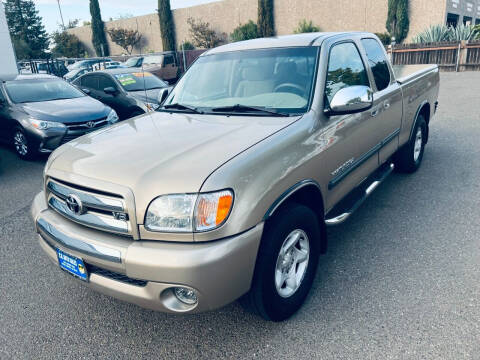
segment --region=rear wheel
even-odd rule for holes
[[[394,158],[395,169],[401,172],[409,173],[413,173],[420,167],[424,153],[427,134],[427,124],[423,115],[419,115],[414,129],[412,138],[398,151]]]
[[[243,299],[243,303],[255,312],[267,320],[280,321],[287,319],[301,307],[311,288],[317,268],[320,249],[320,229],[317,217],[313,211],[304,205],[292,204],[279,212],[265,228],[257,259],[254,277],[251,290]]]

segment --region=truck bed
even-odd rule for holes
[[[408,82],[412,81],[433,70],[435,70],[438,66],[434,64],[421,64],[419,65],[394,65],[393,70],[395,74],[396,79],[400,84],[404,84]]]

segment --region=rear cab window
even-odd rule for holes
[[[366,53],[368,61],[372,71],[377,89],[379,91],[381,91],[388,87],[391,81],[391,76],[390,71],[388,65],[388,61],[385,55],[383,48],[378,41],[372,38],[368,38],[360,40],[361,41]]]

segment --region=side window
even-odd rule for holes
[[[172,63],[174,63],[173,58],[173,56],[165,56],[164,59],[164,65],[174,64]]]
[[[82,79],[82,86],[92,89],[98,89],[98,77],[93,75],[89,75],[91,76],[84,76]]]
[[[366,52],[370,67],[371,67],[377,89],[380,91],[388,87],[390,83],[390,74],[387,61],[383,49],[378,42],[374,39],[363,39],[361,40]]]
[[[117,86],[115,82],[110,78],[106,76],[100,76],[99,79],[99,89],[102,90],[108,87],[112,87],[117,90]]]
[[[329,58],[326,81],[325,95],[329,103],[338,91],[349,86],[359,85],[370,86],[369,83],[365,67],[357,48],[353,43],[348,42],[336,45],[331,48]]]

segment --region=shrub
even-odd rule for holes
[[[234,30],[230,36],[231,40],[235,42],[240,41],[253,39],[258,38],[258,31],[257,24],[256,24],[251,20],[245,24],[241,25],[240,25],[236,28]]]
[[[413,39],[413,43],[429,43],[434,42],[455,41],[470,40],[475,38],[476,34],[475,28],[472,26],[468,26],[461,24],[456,27],[444,25],[433,25],[426,29],[422,32],[416,35]]]
[[[186,41],[182,43],[184,44],[182,45],[181,45],[179,50],[181,51],[182,50],[182,46],[183,46],[183,50],[187,51],[190,50],[194,50],[195,48],[195,47],[191,42],[187,41]]]
[[[133,49],[136,45],[140,43],[142,36],[137,30],[131,30],[119,28],[113,29],[106,30],[111,37],[112,41],[127,51],[128,54],[131,54]]]
[[[210,28],[210,24],[208,22],[204,22],[190,18],[187,21],[190,27],[189,31],[192,38],[192,42],[195,47],[202,48],[211,48],[215,47],[219,45],[224,41],[214,30]]]
[[[375,33],[375,34],[380,40],[384,46],[390,45],[391,43],[391,35],[388,33]]]
[[[475,34],[475,30],[474,27],[475,26],[459,24],[455,29],[454,27],[450,27],[449,35],[449,39],[452,41],[456,41],[469,40],[474,39]]]
[[[296,29],[294,29],[294,33],[296,34],[305,33],[319,32],[320,30],[320,28],[312,23],[312,21],[307,22],[306,19],[302,19],[304,20],[300,21]]]

